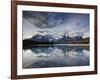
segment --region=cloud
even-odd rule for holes
[[[72,13],[65,13],[49,12],[41,12],[27,11],[23,11],[23,34],[29,34],[27,33],[32,34],[33,34],[38,31],[46,31],[54,33],[67,32],[65,33],[72,32],[82,32],[86,38],[87,35],[89,38],[89,25],[90,27],[89,22],[89,14]]]

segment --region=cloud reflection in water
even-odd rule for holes
[[[82,47],[72,46],[74,47],[70,46],[37,46],[37,47],[35,46],[31,49],[23,50],[23,68],[39,68],[54,67],[61,67],[76,66],[88,66],[89,64],[89,47]]]

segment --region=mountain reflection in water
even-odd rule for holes
[[[89,47],[87,46],[67,46],[63,45],[65,46],[34,46],[30,49],[23,49],[23,62],[22,60],[23,64],[23,68],[42,68],[57,67],[61,67],[76,66],[88,66],[89,64],[89,55],[90,55],[89,51]]]

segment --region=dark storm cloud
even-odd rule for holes
[[[45,28],[47,25],[47,20],[46,22],[47,17],[46,13],[45,16],[42,12],[40,15],[40,12],[33,12],[29,11],[31,12],[27,11],[23,11],[23,18],[27,19],[29,22],[29,23],[33,24],[37,27],[41,28]]]
[[[87,26],[85,27],[89,26],[89,15],[88,14],[84,14],[72,13],[64,13],[50,12],[41,12],[27,11],[23,11],[23,18],[27,19],[27,21],[30,21],[28,22],[34,25],[39,28],[51,28],[56,27],[63,24],[71,24],[75,26],[83,27]]]
[[[41,28],[51,28],[59,25],[64,23],[65,21],[66,19],[67,21],[68,15],[67,17],[65,13],[59,13],[61,14],[57,13],[43,12],[39,12],[27,11],[23,11],[23,18],[27,19],[30,23],[35,25],[36,27]]]

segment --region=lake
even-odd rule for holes
[[[22,64],[24,69],[33,68],[43,68],[58,67],[65,67],[80,66],[88,66],[90,61],[89,62],[90,57],[89,46],[72,46],[68,45],[70,46],[66,45],[52,45],[54,46],[48,45],[44,45],[46,46],[41,45],[39,46],[33,46],[32,48],[28,49],[23,49],[23,53]]]

